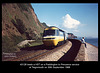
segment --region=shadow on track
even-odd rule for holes
[[[38,50],[42,50],[46,49],[47,50],[51,50],[55,48],[56,47],[48,47],[43,45],[39,45],[37,46],[28,47],[24,48],[21,48],[21,50],[33,51],[33,50],[37,51]]]
[[[68,52],[62,57],[57,61],[74,61],[75,57],[76,57],[81,45],[81,42],[79,40],[73,39],[69,39],[70,42],[71,40],[72,46]]]

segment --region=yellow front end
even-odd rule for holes
[[[50,37],[44,37],[43,40],[44,45],[49,46],[57,46],[57,45],[59,42],[64,40],[65,39],[58,36],[53,36],[55,37],[51,36],[52,37],[48,36]]]
[[[57,46],[58,42],[59,42],[59,38],[56,36],[45,36],[47,37],[43,37],[43,41],[44,45],[49,46]]]
[[[44,45],[49,46],[57,46],[58,42],[58,40],[43,40]]]

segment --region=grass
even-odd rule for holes
[[[13,35],[12,38],[12,40],[6,36],[2,37],[2,52],[13,52],[18,50],[18,48],[25,48],[35,46],[42,45],[43,44],[42,40],[35,40],[37,41],[30,42],[21,47],[18,47],[17,44],[24,40],[21,36],[19,36]]]
[[[12,15],[8,12],[8,15],[10,19],[12,19]]]
[[[24,3],[17,3],[17,4],[21,11],[28,11],[28,4]]]
[[[31,42],[30,47],[35,46],[42,45],[44,43],[41,41],[36,41],[32,43]]]
[[[26,29],[25,25],[21,19],[16,19],[16,22],[13,18],[11,21],[21,34],[25,33]]]
[[[20,48],[26,48],[36,46],[44,44],[43,43],[43,42],[39,40],[40,41],[36,41],[30,42],[24,45],[19,47]]]
[[[26,17],[29,21],[28,15],[29,14],[23,13]]]
[[[3,36],[2,39],[2,52],[12,52],[17,51],[17,46],[16,45],[20,42],[24,40],[21,36],[12,35],[12,38],[11,36],[12,39],[8,38],[7,36]]]

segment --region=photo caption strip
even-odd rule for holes
[[[70,69],[72,67],[79,67],[81,65],[77,63],[73,64],[75,63],[70,64],[64,63],[20,63],[20,66],[23,67],[28,67],[30,69]]]

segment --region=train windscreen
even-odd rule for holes
[[[43,34],[43,36],[51,36],[49,35],[54,36],[56,35],[56,30],[45,30]]]

